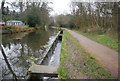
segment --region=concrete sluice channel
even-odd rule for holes
[[[62,35],[60,33],[62,32],[59,32],[55,38],[53,42],[49,48],[48,47],[48,51],[46,51],[46,55],[41,64],[43,65],[54,66],[59,66],[60,62],[60,51],[62,40],[63,39],[59,36]]]
[[[22,79],[26,80],[28,73],[27,73],[29,68],[34,64],[40,65],[55,66],[59,66],[60,61],[60,57],[61,41],[62,37],[59,31],[57,30],[58,31],[52,29],[51,32],[47,32],[47,35],[46,32],[43,32],[43,35],[42,35],[37,32],[36,34],[36,31],[34,32],[28,33],[24,33],[26,34],[22,39],[19,39],[19,35],[15,36],[13,36],[10,38],[7,36],[3,37],[3,42],[2,47],[3,47],[7,57],[7,59],[9,62],[14,72],[19,80]],[[3,81],[7,80],[8,81],[13,79],[14,78],[13,74],[12,74],[7,66],[7,65],[4,60],[4,56],[3,58],[2,54],[0,50],[0,59],[2,63],[1,62],[2,68],[2,75]],[[35,34],[32,38],[31,34],[32,36],[35,32]],[[37,40],[33,38],[36,36]],[[5,38],[8,37],[8,38],[6,41]],[[14,38],[16,39],[12,39],[12,37]],[[40,38],[43,37],[44,39]],[[42,43],[40,41],[41,39]],[[47,38],[45,37],[48,36]],[[54,34],[53,32],[54,30]],[[20,37],[22,37],[21,35]],[[33,40],[35,41],[32,41]]]

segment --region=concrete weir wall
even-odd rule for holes
[[[44,57],[41,61],[41,65],[48,65],[49,60],[50,60],[53,53],[58,42],[61,41],[62,41],[62,37],[63,31],[59,31],[59,32],[56,36],[56,37],[53,42],[52,44],[45,53],[44,56]]]
[[[63,31],[59,31],[55,38],[51,46],[48,49],[43,55],[44,55],[42,60],[39,62],[39,65],[34,65],[32,67],[35,67],[33,69],[31,69],[31,66],[28,72],[30,72],[30,74],[28,74],[28,76],[26,78],[28,81],[31,81],[31,79],[34,79],[35,78],[36,79],[36,78],[40,78],[43,77],[44,74],[46,74],[46,76],[51,75],[51,76],[54,75],[55,73],[52,74],[52,75],[51,74],[47,74],[47,72],[50,73],[48,72],[48,69],[50,70],[51,67],[52,67],[53,70],[53,67],[55,67],[55,66],[49,66],[49,61],[50,61],[51,57],[54,54],[54,50],[55,50],[57,44],[62,41],[62,34],[63,34]],[[44,73],[38,73],[39,71],[41,72],[40,70],[41,70],[41,67],[43,67],[44,66],[44,67],[47,67],[48,69],[46,69],[44,68]],[[34,73],[34,71],[33,70],[37,71],[37,73]],[[36,66],[38,66],[37,68],[35,68]],[[42,64],[43,66],[41,66]],[[58,66],[57,66],[58,69]],[[54,69],[57,70],[57,69]],[[42,72],[43,72],[43,69]],[[39,66],[40,65],[40,66]],[[45,65],[45,66],[44,65]],[[49,66],[49,67],[48,66]],[[47,71],[47,72],[46,72]],[[45,72],[46,72],[46,73]]]

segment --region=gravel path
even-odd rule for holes
[[[66,30],[75,38],[76,38],[83,47],[89,52],[90,52],[93,57],[97,59],[95,60],[99,60],[98,61],[105,69],[111,73],[111,75],[115,77],[116,78],[118,78],[118,52],[109,48],[94,41],[89,39],[88,38],[73,31],[68,29],[64,29]]]

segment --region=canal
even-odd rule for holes
[[[7,59],[9,62],[11,66],[11,67],[16,75],[16,76],[20,78],[24,78],[25,77],[30,66],[32,66],[34,64],[39,64],[39,62],[43,57],[44,52],[45,52],[50,45],[51,45],[55,38],[58,32],[59,31],[53,28],[50,28],[46,30],[37,30],[30,32],[24,32],[8,35],[2,35],[2,46],[4,50],[7,57]],[[59,61],[58,57],[59,59],[60,49],[58,48],[61,48],[61,44],[59,41],[57,44],[53,55],[51,55],[51,58],[47,64],[48,65],[58,66],[59,65]],[[2,60],[1,65],[2,63],[2,77],[5,78],[13,78],[13,75],[7,66],[7,65],[1,52],[0,53],[0,60]]]

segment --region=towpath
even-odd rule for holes
[[[86,37],[71,30],[67,29],[64,30],[68,31],[74,38],[76,38],[83,47],[90,53],[91,53],[92,56],[97,60],[98,60],[98,61],[105,69],[111,73],[111,75],[112,75],[116,78],[118,78],[118,52],[105,46],[94,41],[89,39],[89,38]]]

